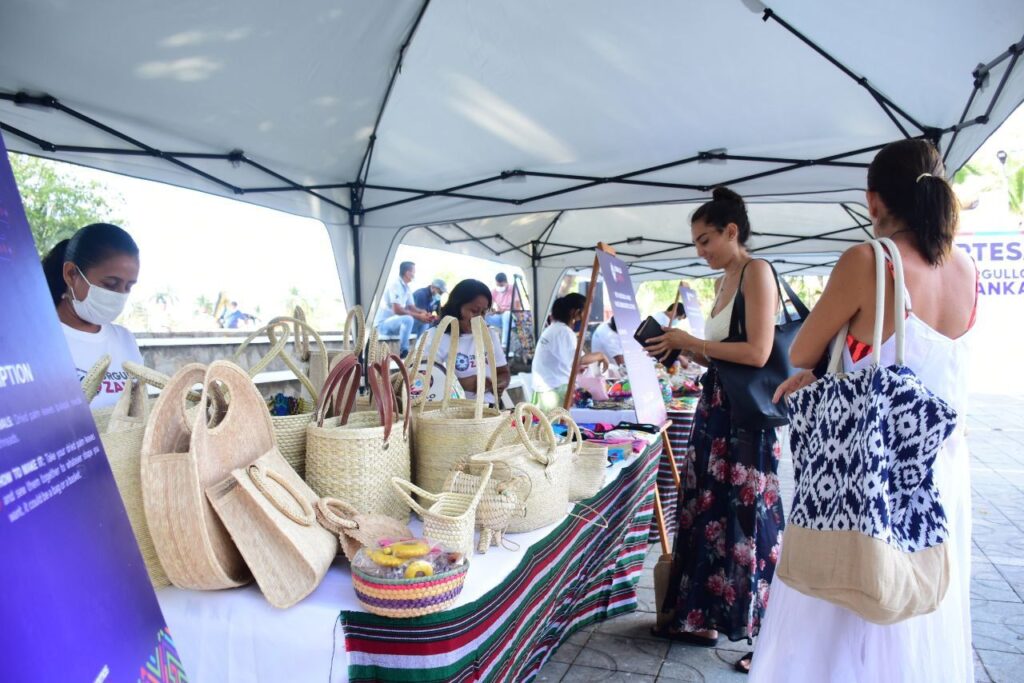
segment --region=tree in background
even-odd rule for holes
[[[78,228],[95,222],[123,223],[115,216],[122,198],[113,194],[101,183],[94,181],[82,181],[61,171],[59,164],[47,160],[20,154],[12,153],[8,155],[39,254],[43,256],[60,240],[71,237]]]

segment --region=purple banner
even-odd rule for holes
[[[638,422],[662,425],[666,419],[666,411],[655,369],[655,362],[632,336],[641,321],[627,264],[614,256],[598,249],[596,253],[607,294],[616,322],[616,326],[623,348],[623,354],[629,377]]]
[[[82,391],[52,303],[3,144],[0,137],[0,310],[5,324],[0,328],[0,656],[0,681],[72,681],[92,683],[131,681],[157,682],[186,680],[180,667]]]

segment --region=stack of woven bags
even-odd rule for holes
[[[409,618],[447,608],[458,598],[472,554],[505,543],[505,534],[532,531],[565,518],[571,502],[594,496],[604,483],[607,455],[605,448],[586,446],[567,412],[546,415],[524,403],[509,412],[484,405],[486,362],[478,362],[476,399],[452,399],[459,326],[453,318],[442,320],[428,350],[423,339],[405,364],[373,337],[366,345],[361,309],[350,311],[342,349],[329,354],[319,334],[299,316],[275,319],[244,341],[232,360],[188,364],[170,377],[126,363],[133,380],[114,409],[93,413],[152,584],[200,590],[230,589],[255,581],[271,605],[287,609],[317,588],[339,552],[352,562],[353,586],[365,610],[389,616]],[[309,395],[295,415],[273,416],[252,378],[277,357],[293,372]],[[395,566],[402,551],[441,548],[452,565],[437,576],[410,554],[405,576],[367,570],[362,554]],[[411,393],[426,383],[444,330],[451,335],[443,391]],[[478,359],[494,357],[482,318],[471,324]],[[270,350],[245,370],[239,364],[251,342],[265,335]],[[410,512],[422,519],[422,543],[411,543]],[[147,384],[162,389],[155,401],[147,397]],[[443,398],[427,402],[428,392]]]

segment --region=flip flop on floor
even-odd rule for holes
[[[749,652],[736,661],[734,665],[734,669],[739,672],[745,674],[749,674],[752,661],[753,652]]]
[[[655,637],[667,639],[675,642],[679,642],[702,647],[713,647],[717,645],[719,638],[715,637],[701,636],[691,632],[679,631],[673,631],[669,629],[662,629],[660,630],[655,627],[651,627],[650,631]]]

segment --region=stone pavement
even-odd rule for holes
[[[972,613],[977,683],[1006,683],[1024,681],[1024,396],[980,396],[972,397],[968,437],[971,450],[973,502]],[[572,683],[682,681],[714,683],[725,681],[739,683],[746,678],[732,670],[732,663],[750,648],[743,643],[731,643],[723,639],[717,649],[698,648],[653,638],[648,631],[654,620],[654,598],[651,568],[661,551],[659,544],[650,547],[639,590],[640,610],[580,631],[552,655],[535,680],[547,683]],[[792,471],[788,457],[783,461],[782,476],[788,487],[786,499],[792,486]]]

